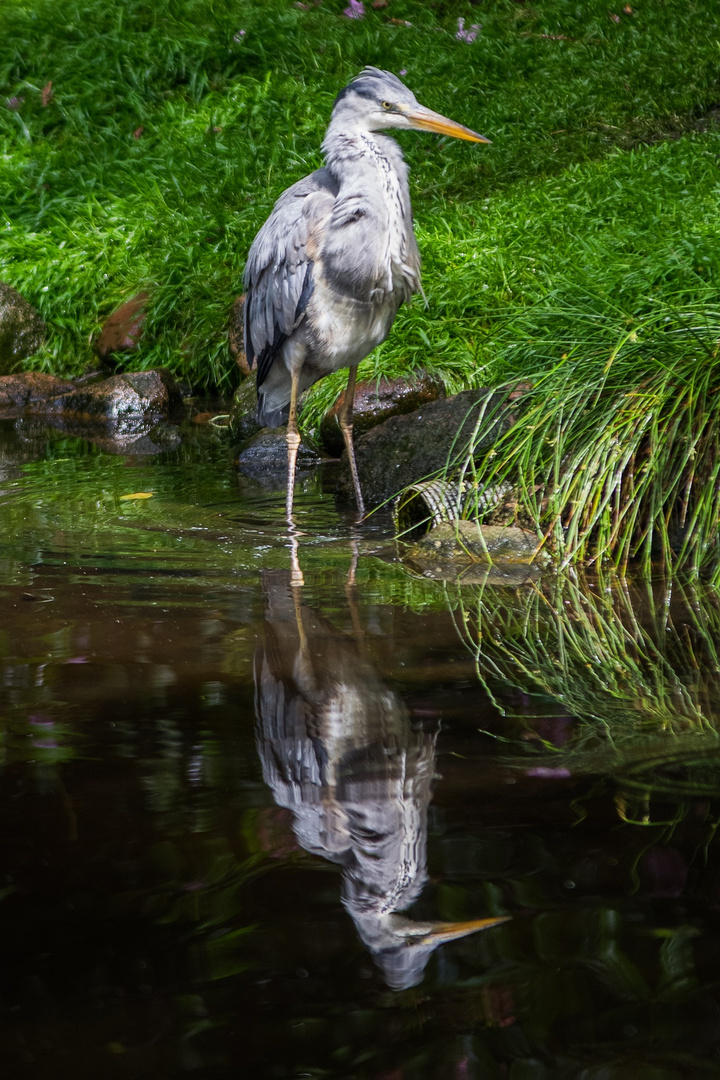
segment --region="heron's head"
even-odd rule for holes
[[[360,125],[371,131],[395,129],[430,131],[474,142],[489,143],[488,139],[442,115],[420,105],[415,96],[394,74],[372,67],[367,67],[344,88],[337,97],[333,111],[333,119],[341,119],[349,125]]]

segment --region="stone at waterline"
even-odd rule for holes
[[[228,325],[228,336],[229,350],[243,375],[247,376],[251,374],[245,353],[244,330],[244,315],[245,293],[234,300],[231,307]]]
[[[438,558],[459,560],[465,562],[494,562],[499,561],[529,564],[539,558],[544,562],[547,558],[540,548],[540,540],[533,532],[513,526],[479,525],[471,520],[459,520],[438,524],[409,550],[416,553],[426,553]]]
[[[143,335],[147,308],[150,297],[149,291],[143,290],[125,302],[111,314],[105,322],[95,346],[98,356],[107,364],[114,365],[113,354],[120,353],[131,353],[136,351]]]
[[[244,380],[235,392],[230,411],[230,426],[232,438],[237,442],[244,443],[262,430],[261,426],[257,421],[257,394],[255,378],[251,377]]]
[[[38,312],[19,292],[10,285],[0,282],[0,375],[8,374],[22,361],[37,352],[43,343],[46,331],[46,325]]]
[[[478,583],[516,585],[539,578],[541,567],[547,565],[548,557],[539,547],[540,540],[533,532],[513,526],[480,525],[468,519],[438,524],[418,542],[405,548],[403,557],[410,567],[427,578],[471,584]]]
[[[39,372],[24,372],[13,375],[0,376],[0,415],[4,418],[21,415],[28,406],[37,406],[43,402],[69,392],[75,388],[72,383],[55,376]]]
[[[355,440],[356,456],[363,494],[368,507],[377,506],[417,481],[427,478],[461,455],[473,432],[482,409],[484,413],[484,434],[475,447],[476,454],[485,453],[508,428],[506,397],[498,394],[487,395],[487,391],[475,390],[433,402],[412,413],[392,417]],[[347,499],[353,499],[353,489],[347,457],[345,452],[341,462],[338,494]]]
[[[117,433],[136,431],[148,421],[171,417],[182,404],[182,396],[172,375],[163,368],[112,376],[100,382],[81,388],[73,388],[70,392],[49,400],[29,405],[26,411],[47,416],[50,423],[56,424],[60,417],[66,425],[70,422],[104,424],[111,426]]]
[[[412,377],[361,381],[356,386],[353,405],[353,433],[355,439],[392,416],[410,413],[431,402],[446,397],[442,382],[424,372],[420,372]],[[322,420],[318,435],[322,447],[330,454],[340,457],[345,445],[339,423],[339,413],[345,402],[345,390]]]
[[[285,484],[287,476],[287,445],[285,437],[285,427],[271,431],[264,431],[254,437],[238,456],[238,467],[241,472],[274,487],[281,487]],[[301,442],[298,453],[297,462],[298,470],[317,466],[323,460],[320,455]]]

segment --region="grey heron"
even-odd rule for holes
[[[490,142],[483,136],[419,104],[414,94],[392,73],[368,66],[337,96],[322,147],[326,164],[283,192],[252,244],[245,269],[245,343],[249,366],[257,369],[258,419],[263,426],[275,427],[287,421],[288,470],[286,508],[288,522],[292,523],[295,466],[300,439],[297,426],[298,396],[325,375],[344,367],[349,368],[348,384],[339,420],[348,453],[359,517],[363,517],[364,507],[352,443],[352,408],[358,363],[388,336],[399,307],[421,289],[420,257],[413,229],[407,167],[397,142],[379,133],[387,129],[431,131],[478,143]]]
[[[445,943],[507,922],[507,915],[460,922],[418,921],[401,914],[419,897],[427,880],[427,820],[435,769],[437,724],[432,731],[414,723],[402,698],[382,680],[368,653],[359,615],[348,594],[353,634],[343,632],[305,603],[292,575],[280,570],[262,571],[266,617],[255,660],[256,741],[264,778],[277,805],[292,811],[295,836],[305,850],[342,866],[342,902],[390,987],[401,990],[419,983],[432,952]]]

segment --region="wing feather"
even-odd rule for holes
[[[324,224],[332,212],[338,189],[337,183],[326,169],[320,169],[287,189],[276,203],[271,214],[257,235],[250,250],[245,270],[245,342],[248,362],[251,368],[257,366],[257,385],[262,385],[281,347],[303,320],[313,288],[313,241],[318,241]]]

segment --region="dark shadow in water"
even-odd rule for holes
[[[277,804],[292,811],[294,832],[303,849],[343,866],[342,902],[391,989],[406,989],[420,982],[431,953],[442,943],[506,921],[496,918],[457,923],[417,922],[399,914],[416,902],[426,881],[427,814],[434,772],[438,724],[429,729],[413,722],[402,698],[380,679],[364,648],[362,631],[350,588],[348,595],[354,630],[349,636],[302,602],[302,588],[292,585],[289,571],[264,571],[265,621],[255,660],[257,744],[265,779]]]

